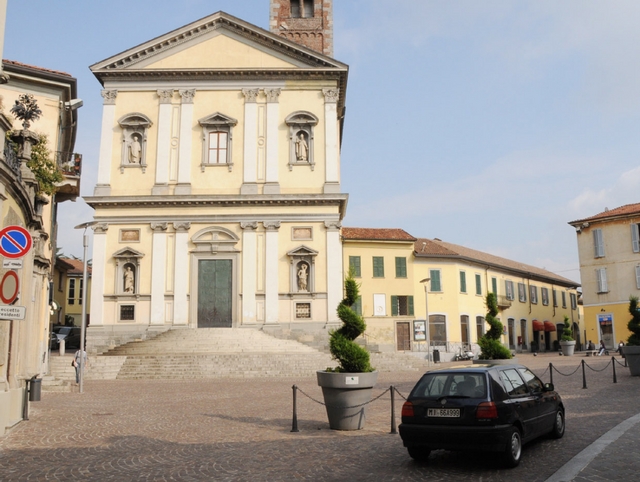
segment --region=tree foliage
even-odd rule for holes
[[[354,342],[357,337],[365,331],[366,325],[363,318],[351,308],[358,300],[359,288],[350,270],[345,280],[345,297],[338,306],[337,311],[339,318],[344,323],[342,327],[330,333],[329,345],[332,358],[338,361],[339,366],[334,369],[328,369],[328,371],[351,373],[369,372],[374,371],[370,364],[369,352]]]
[[[497,299],[495,293],[488,293],[486,297],[486,304],[488,312],[484,320],[490,325],[490,329],[478,341],[481,351],[479,358],[483,360],[502,359],[508,359],[512,358],[511,352],[502,344],[500,339],[502,335],[503,327],[502,323],[496,317],[498,313]]]
[[[569,319],[569,318],[566,314],[564,317],[564,325],[563,332],[561,337],[561,341],[574,341],[573,334],[571,329],[571,325]]]
[[[34,174],[38,182],[40,190],[46,194],[51,195],[55,193],[57,189],[57,183],[63,180],[63,176],[54,159],[51,152],[48,148],[48,140],[46,135],[39,135],[39,141],[32,147],[31,158],[26,164]]]
[[[629,311],[633,318],[628,322],[627,328],[633,333],[628,337],[627,345],[636,346],[640,346],[640,313],[638,310],[638,297],[634,296],[630,296]]]

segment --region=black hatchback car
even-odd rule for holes
[[[402,409],[402,422],[399,428],[400,436],[411,457],[416,460],[426,460],[433,449],[487,451],[503,454],[505,465],[513,468],[519,464],[523,444],[548,433],[554,438],[562,438],[565,430],[565,410],[560,395],[555,392],[552,384],[544,383],[526,367],[521,365],[493,365],[488,364],[437,370],[426,373],[413,388]]]

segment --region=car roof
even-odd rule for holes
[[[527,368],[523,365],[514,363],[515,364],[492,364],[490,359],[485,362],[487,363],[451,367],[434,369],[427,372],[424,374],[435,373],[459,373],[480,372],[484,373],[492,370],[510,368]]]

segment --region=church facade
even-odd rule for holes
[[[95,209],[89,346],[125,341],[147,332],[178,327],[202,328],[295,325],[312,327],[337,321],[335,309],[341,299],[343,274],[340,228],[348,197],[340,188],[340,150],[348,67],[332,58],[331,2],[326,0],[271,0],[271,33],[220,11],[93,65],[91,69],[103,86],[103,109],[98,179],[93,196],[84,199]]]

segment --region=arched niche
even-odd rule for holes
[[[147,134],[149,129],[153,124],[149,118],[143,114],[137,112],[128,114],[119,119],[118,123],[122,131],[122,141],[121,162],[120,171],[123,172],[125,168],[141,168],[144,174],[146,171]]]
[[[319,121],[315,115],[306,111],[296,111],[285,118],[285,122],[289,127],[289,142],[290,146],[289,166],[289,170],[292,170],[294,166],[301,165],[309,166],[313,171],[315,166],[314,153],[314,129]]]

